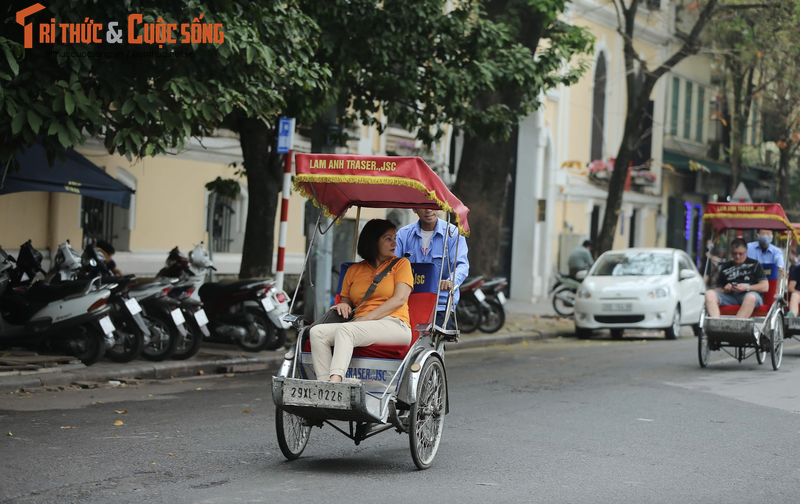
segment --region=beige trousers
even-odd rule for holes
[[[310,331],[310,340],[314,370],[317,380],[328,381],[331,375],[338,375],[344,377],[352,356],[354,347],[361,347],[373,344],[400,345],[408,345],[411,341],[411,331],[404,321],[388,316],[381,319],[362,322],[358,321],[335,324],[324,324],[312,327]]]

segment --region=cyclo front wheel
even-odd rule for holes
[[[439,446],[443,430],[446,400],[446,381],[443,364],[436,358],[432,357],[427,360],[420,372],[420,376],[417,386],[416,402],[411,405],[409,417],[409,439],[412,458],[418,469],[423,470],[428,468],[432,463]]]
[[[698,340],[698,355],[699,363],[701,368],[705,368],[708,364],[709,359],[710,351],[708,343],[708,339],[705,333],[701,331],[701,333],[697,336]]]
[[[275,421],[277,438],[280,449],[284,456],[289,460],[294,460],[300,457],[306,446],[310,435],[311,427],[305,424],[302,418],[284,411],[280,408],[276,406]]]
[[[781,365],[783,350],[783,328],[784,330],[783,320],[779,317],[774,329],[772,330],[771,335],[770,349],[772,365],[774,370],[777,371]]]

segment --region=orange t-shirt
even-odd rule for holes
[[[359,317],[369,313],[392,297],[397,283],[404,283],[413,288],[413,274],[410,262],[407,258],[401,258],[385,276],[369,298],[358,307],[376,275],[386,268],[393,258],[380,265],[377,270],[373,270],[372,266],[365,261],[354,264],[347,269],[342,286],[341,296],[349,298],[354,306],[358,306],[355,315]],[[402,320],[410,326],[409,310],[407,301],[399,308],[389,315]]]

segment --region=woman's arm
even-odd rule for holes
[[[409,296],[412,291],[412,287],[407,284],[399,282],[395,284],[393,296],[377,307],[365,315],[357,318],[359,321],[378,320],[386,316],[390,315],[405,304]]]

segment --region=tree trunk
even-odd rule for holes
[[[274,234],[275,218],[278,205],[278,196],[281,190],[281,156],[275,153],[274,148],[277,144],[277,129],[269,126],[262,120],[257,118],[243,118],[239,122],[240,139],[247,178],[249,196],[248,201],[248,213],[239,278],[256,278],[272,276],[272,260],[275,238]]]
[[[794,146],[791,144],[785,148],[779,150],[778,183],[779,202],[784,209],[791,209],[791,197],[790,174],[790,163],[794,150]]]
[[[470,276],[482,275],[489,278],[496,276],[499,263],[500,239],[507,201],[507,181],[512,167],[516,160],[516,141],[508,141],[495,143],[475,137],[465,137],[458,178],[452,190],[470,210],[469,219],[471,233],[468,242],[469,246]],[[523,219],[527,216],[516,216]]]

